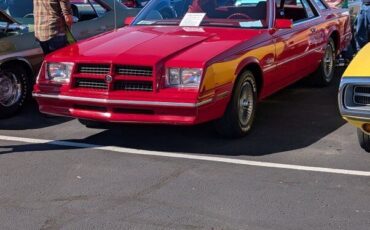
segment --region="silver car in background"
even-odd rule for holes
[[[6,118],[12,116],[21,109],[26,101],[31,97],[31,93],[35,78],[43,59],[43,54],[39,45],[34,36],[33,0],[0,0],[0,118]],[[119,0],[71,0],[75,23],[72,27],[72,33],[77,40],[85,39],[114,29],[116,27],[123,27],[125,18],[135,16],[140,10],[140,8],[128,8]]]

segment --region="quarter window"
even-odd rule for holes
[[[316,16],[314,8],[306,1],[308,0],[300,0],[306,12],[308,18],[311,18]]]
[[[280,18],[289,19],[293,20],[294,24],[314,17],[318,16],[318,13],[311,3],[306,0],[285,0],[284,4],[282,9],[281,10],[279,5],[277,6],[279,6],[277,10],[277,17]]]
[[[101,4],[93,0],[71,0],[71,3],[73,14],[78,20],[79,21],[91,20],[91,19],[103,16],[107,11]]]
[[[328,8],[327,7],[321,0],[314,0],[316,4],[320,10],[324,10]]]

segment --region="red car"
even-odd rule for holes
[[[285,2],[272,0],[193,0],[154,0],[149,2],[128,27],[69,46],[46,57],[34,88],[34,96],[38,101],[41,112],[49,114],[79,118],[87,126],[93,122],[143,123],[159,123],[183,125],[192,125],[214,120],[218,131],[225,136],[238,137],[245,135],[252,127],[258,101],[310,74],[311,80],[319,85],[328,85],[333,78],[335,57],[349,43],[351,36],[348,12],[338,9],[330,9],[323,0],[301,0]]]

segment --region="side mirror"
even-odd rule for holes
[[[291,29],[293,27],[293,23],[291,19],[276,19],[275,22],[275,28],[278,29]]]
[[[127,26],[131,24],[134,20],[134,17],[130,16],[129,16],[127,17],[126,17],[124,21],[124,25]]]

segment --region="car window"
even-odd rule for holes
[[[324,10],[328,8],[327,7],[321,0],[314,0],[316,4],[320,10]]]
[[[300,1],[304,8],[307,16],[307,18],[312,18],[318,15],[317,14],[317,13],[313,6],[307,1],[309,0],[298,0],[298,2]]]
[[[175,25],[173,26],[184,25],[192,21],[188,19],[195,15],[200,16],[199,21],[195,26],[228,27],[251,28],[267,28],[267,0],[240,0],[236,1],[230,0],[157,0],[155,1],[150,1],[147,5],[136,18],[132,25],[140,26],[169,25],[167,26]]]
[[[33,0],[0,0],[0,9],[18,21],[24,24],[33,24]]]
[[[0,9],[4,11],[4,12],[8,14],[19,22],[23,24],[34,24],[33,15],[33,0],[0,0]],[[89,20],[94,18],[103,16],[108,10],[103,6],[99,3],[93,0],[71,0],[71,3],[73,14],[79,20],[77,21],[82,21]]]
[[[105,14],[108,10],[103,6],[99,3],[93,0],[71,0],[71,5],[73,13],[73,17],[74,15],[78,20],[79,21],[83,21],[90,20],[95,18],[104,16]]]
[[[306,0],[285,0],[285,2],[282,9],[280,7],[280,3],[277,7],[277,18],[281,18],[294,20],[293,21],[293,23],[297,23],[318,16],[318,13],[311,3]]]

